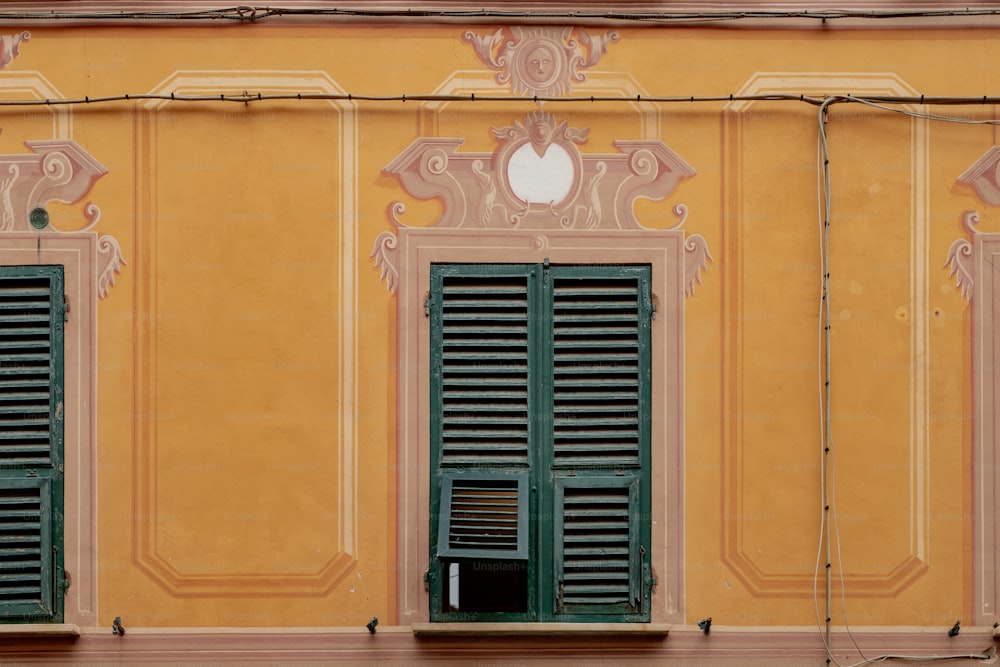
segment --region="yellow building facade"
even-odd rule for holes
[[[135,4],[113,18],[70,3],[43,3],[53,17],[0,8],[0,267],[59,267],[68,313],[45,349],[62,349],[45,416],[34,420],[10,383],[0,425],[9,480],[56,480],[39,573],[56,612],[10,614],[0,626],[0,651],[13,661],[346,662],[357,664],[827,664],[853,664],[879,656],[960,656],[973,665],[995,653],[1000,480],[994,406],[1000,381],[992,256],[999,232],[997,18],[986,16],[821,19],[783,15],[686,25],[667,9],[617,9],[512,18],[438,7],[442,15],[326,13],[314,2],[300,16],[244,8],[192,18],[193,4],[157,17]],[[576,468],[537,468],[515,500],[530,553],[473,560],[527,569],[525,616],[464,613],[441,535],[449,478],[448,427],[447,335],[436,329],[438,266],[554,268],[649,267],[638,402],[623,409],[638,425],[636,464],[604,461],[624,431],[601,440],[606,424],[574,421],[594,458]],[[630,613],[561,618],[565,581],[548,570],[569,563],[570,519],[544,516],[543,502],[566,503],[592,476],[627,477],[641,468],[629,516]],[[458,476],[502,469],[490,456],[503,448],[493,416],[473,429],[484,464],[464,458]],[[526,409],[525,431],[543,449],[565,413],[543,402]],[[25,428],[45,431],[59,453],[49,472],[21,459]],[[586,368],[586,391],[616,393],[617,362]],[[22,302],[0,274],[10,298],[0,340],[20,341]],[[473,384],[491,373],[489,340],[456,372]],[[20,548],[0,549],[9,599],[19,595]],[[462,575],[489,599],[513,579]],[[28,362],[13,341],[4,360],[13,378]],[[558,345],[539,333],[539,358]]]

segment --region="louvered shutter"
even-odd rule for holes
[[[528,542],[527,473],[515,474],[486,474],[445,472],[443,478],[438,553],[441,557],[472,557],[494,559],[528,559]]]
[[[643,583],[641,579],[644,550],[639,519],[639,478],[632,476],[580,476],[555,479],[554,562],[557,588],[556,614],[639,614],[643,607]]]
[[[432,401],[434,413],[432,432],[438,476],[438,557],[454,558],[528,559],[528,486],[531,384],[529,330],[529,298],[533,268],[518,265],[501,267],[437,265],[432,268]]]
[[[648,267],[552,267],[552,448],[553,466],[571,468],[594,466],[640,467],[640,444],[647,438],[648,416],[645,403],[649,377],[649,350]]]
[[[529,368],[529,333],[528,328],[529,274],[524,267],[508,267],[498,275],[484,273],[490,267],[462,267],[437,264],[432,271],[435,315],[432,328],[433,406],[437,419],[432,420],[432,435],[441,466],[527,465],[529,436],[529,390],[532,374]]]
[[[63,272],[61,266],[0,267],[0,619],[27,621],[61,621],[62,607],[56,575],[62,569],[61,534],[63,406]]]
[[[558,620],[599,617],[606,619],[641,618],[649,612],[645,599],[648,525],[640,520],[644,507],[648,507],[650,400],[650,267],[553,266],[551,270],[551,468],[554,490],[553,500],[552,559],[555,582],[555,613]]]
[[[528,597],[537,596],[534,609],[511,620],[643,621],[649,618],[649,515],[651,270],[648,266],[573,266],[545,265],[431,265],[428,311],[430,318],[430,422],[432,479],[431,504],[432,518],[431,613],[434,620],[457,620],[442,610],[441,564],[461,560],[527,559]]]

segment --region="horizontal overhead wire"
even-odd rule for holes
[[[220,93],[207,94],[148,93],[56,98],[0,99],[0,107],[33,106],[71,106],[126,102],[153,101],[249,103],[272,101],[291,101],[408,102],[447,102],[548,103],[552,104],[573,103],[644,103],[671,104],[749,102],[799,102],[818,107],[847,103],[856,103],[889,111],[899,111],[889,105],[938,105],[967,106],[1000,104],[1000,96],[867,95],[862,98],[850,95],[778,94],[747,94],[672,96],[641,95],[631,96],[569,96],[453,94],[416,94],[374,95],[368,94],[303,92],[299,93]],[[942,116],[916,113],[931,120],[957,120]]]
[[[869,20],[967,18],[1000,16],[1000,7],[967,7],[924,9],[843,9],[829,8],[785,10],[749,10],[722,8],[713,10],[627,11],[550,10],[544,11],[481,8],[471,9],[425,8],[304,7],[294,8],[243,5],[190,11],[104,10],[68,10],[63,7],[56,11],[21,10],[11,9],[0,11],[0,21],[29,21],[47,23],[78,21],[152,22],[161,21],[221,21],[239,23],[253,23],[282,18],[387,19],[396,21],[433,20],[474,20],[606,21],[641,24],[674,24],[751,21],[760,20],[812,20],[824,22],[852,19]]]

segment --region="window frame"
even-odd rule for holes
[[[62,623],[64,616],[64,599],[66,584],[64,561],[64,415],[65,411],[64,350],[65,289],[64,268],[61,264],[38,264],[34,265],[0,265],[0,287],[5,286],[6,280],[47,279],[49,308],[48,343],[49,370],[48,375],[48,463],[21,463],[4,466],[0,473],[0,489],[37,489],[39,520],[38,530],[40,571],[38,579],[39,593],[37,602],[0,603],[0,621],[8,623]]]
[[[97,232],[27,232],[11,231],[0,233],[0,265],[62,265],[64,272],[64,293],[67,299],[68,317],[64,324],[63,363],[64,367],[63,472],[64,499],[74,499],[63,503],[63,545],[65,580],[63,588],[63,625],[92,626],[99,622],[97,587],[97,519],[96,480],[99,469],[96,450],[97,422],[96,406],[97,400],[97,302],[99,291],[99,274],[97,267],[101,265]],[[46,621],[37,627],[59,625],[58,621]],[[113,472],[116,467],[105,464],[105,470]]]
[[[464,264],[434,263],[431,267],[431,288],[428,301],[431,320],[431,497],[430,614],[433,621],[650,622],[648,591],[652,584],[649,566],[650,409],[651,267],[647,264],[550,264],[547,259],[541,264]],[[461,294],[471,286],[498,278],[523,282],[525,341],[523,381],[528,392],[524,400],[525,461],[446,453],[443,414],[449,410],[443,397],[445,364],[441,356],[447,342],[445,283],[455,284]],[[593,279],[603,283],[590,299],[595,308],[612,293],[613,285],[634,284],[636,389],[635,459],[615,461],[614,453],[559,460],[557,406],[560,396],[554,381],[558,374],[557,311],[567,308],[557,300],[560,284],[575,290]],[[563,607],[565,553],[563,526],[566,491],[627,489],[628,573],[628,603]],[[517,553],[492,554],[482,549],[449,550],[446,538],[450,515],[449,483],[454,476],[469,479],[520,479],[518,534],[527,531],[530,548]],[[448,609],[445,593],[450,563],[463,562],[472,567],[503,564],[489,562],[514,559],[525,562],[525,612],[484,612]],[[474,293],[499,295],[503,306],[520,303],[501,296],[511,288],[498,287]],[[500,356],[486,368],[504,367]]]
[[[657,581],[650,597],[652,623],[676,623],[684,621],[683,438],[684,310],[686,250],[684,230],[513,230],[422,228],[400,228],[398,240],[397,385],[396,457],[397,489],[396,550],[397,620],[402,625],[429,621],[429,593],[425,577],[429,563],[430,525],[429,383],[429,320],[425,311],[431,263],[541,263],[545,257],[558,264],[649,264],[652,268],[652,299],[657,314],[652,324],[651,364],[653,371],[651,410],[656,417],[651,424],[651,576]]]

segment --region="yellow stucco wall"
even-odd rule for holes
[[[396,304],[368,256],[378,233],[393,229],[387,207],[403,200],[407,225],[430,226],[440,211],[439,202],[415,200],[381,170],[420,135],[465,137],[464,151],[493,151],[492,127],[506,127],[535,107],[529,103],[451,102],[439,112],[416,102],[291,101],[251,103],[122,102],[75,106],[71,112],[71,137],[109,169],[87,197],[103,209],[97,230],[117,237],[128,265],[98,309],[97,574],[100,617],[120,615],[136,626],[364,625],[372,615],[396,622],[396,501],[396,398]],[[673,205],[689,206],[685,231],[704,235],[714,259],[693,297],[685,299],[685,599],[687,623],[707,615],[731,625],[809,625],[815,620],[812,580],[820,531],[820,285],[816,107],[796,102],[665,104],[647,118],[621,104],[545,104],[560,119],[591,130],[582,152],[610,152],[613,140],[657,136],[699,172],[663,202],[639,201],[636,218],[653,229],[674,224]],[[942,265],[965,209],[983,209],[982,230],[995,231],[997,217],[954,180],[996,142],[992,127],[933,123],[856,105],[831,109],[833,387],[836,494],[849,621],[859,625],[938,625],[969,616],[972,592],[971,451],[971,310]],[[490,73],[461,34],[495,27],[433,26],[34,27],[0,82],[37,72],[53,91],[39,94],[14,85],[0,89],[2,98],[287,90],[291,79],[319,91],[391,96],[431,93],[458,72]],[[619,28],[620,38],[586,75],[630,79],[646,96],[722,96],[742,91],[763,74],[784,73],[816,94],[883,92],[975,96],[997,91],[997,33],[989,31],[731,31]],[[51,108],[2,107],[0,153],[24,153],[23,141],[54,138]],[[54,226],[65,231],[83,226],[82,203],[50,206]],[[989,106],[926,110],[992,119]]]

